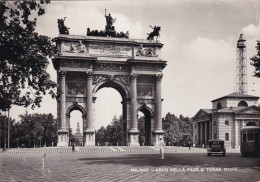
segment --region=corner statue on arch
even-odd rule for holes
[[[60,97],[57,101],[58,144],[58,146],[68,146],[70,142],[69,132],[71,124],[70,117],[72,111],[77,110],[82,113],[83,132],[83,146],[96,146],[95,131],[99,129],[95,125],[95,107],[96,93],[103,88],[108,87],[116,89],[120,94],[122,98],[122,112],[123,126],[122,145],[127,146],[138,146],[142,143],[147,146],[157,145],[163,136],[161,111],[162,107],[161,87],[163,76],[163,70],[166,66],[167,61],[162,59],[161,52],[163,45],[159,40],[153,40],[155,36],[159,36],[160,27],[156,26],[152,27],[154,31],[149,34],[148,39],[137,39],[129,38],[128,33],[117,33],[114,24],[119,19],[115,19],[111,13],[107,14],[105,10],[105,16],[106,22],[105,29],[101,31],[92,31],[88,30],[87,36],[79,35],[69,35],[68,29],[64,24],[65,19],[59,19],[59,35],[55,39],[58,52],[52,60],[54,67],[58,74],[57,79],[59,93]],[[139,137],[138,121],[137,116],[138,112],[143,112],[145,119],[145,127],[144,136]]]

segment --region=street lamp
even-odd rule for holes
[[[6,151],[6,120],[5,118],[4,127],[4,146],[3,151]]]
[[[28,123],[29,130],[28,135],[28,148],[30,148],[30,120],[29,118]]]

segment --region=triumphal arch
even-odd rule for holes
[[[166,65],[166,61],[161,60],[161,49],[164,45],[157,40],[133,39],[125,37],[121,38],[113,37],[85,36],[62,34],[55,38],[58,50],[58,54],[53,59],[54,66],[57,71],[57,79],[60,95],[57,100],[58,138],[58,146],[68,146],[69,142],[70,114],[73,110],[78,110],[82,113],[83,121],[83,138],[85,146],[95,146],[95,140],[95,123],[94,117],[95,95],[99,90],[105,87],[113,88],[119,92],[122,98],[123,130],[123,145],[139,146],[139,136],[137,116],[138,111],[143,112],[145,117],[146,133],[145,137],[146,145],[155,145],[163,134],[162,126],[161,109],[162,102],[161,91],[162,71]]]

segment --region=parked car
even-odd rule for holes
[[[220,139],[211,139],[213,140],[209,140],[208,144],[209,146],[207,150],[208,157],[209,156],[212,154],[222,154],[224,157],[226,154],[226,149],[224,143],[224,141]]]

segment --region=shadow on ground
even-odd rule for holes
[[[169,153],[165,155],[165,159],[161,160],[159,154],[131,154],[122,156],[106,157],[97,157],[99,158],[91,157],[81,158],[77,160],[85,161],[89,165],[93,164],[100,165],[98,164],[106,165],[104,164],[124,165],[128,165],[136,167],[150,166],[154,167],[167,166],[181,166],[212,167],[233,168],[231,167],[247,168],[249,162],[251,165],[251,167],[260,170],[260,157],[249,158],[241,156],[241,154],[227,154],[227,156],[213,155],[215,156],[207,156],[207,154],[199,153],[201,154],[194,154],[190,155],[190,154],[173,153],[173,154]]]

